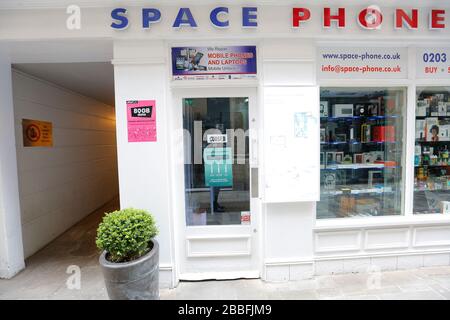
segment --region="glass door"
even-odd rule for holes
[[[185,160],[185,199],[186,221],[187,226],[226,225],[239,225],[243,223],[250,210],[249,178],[249,126],[248,97],[234,97],[230,98],[183,98],[183,127],[185,135],[184,144]]]
[[[181,260],[179,273],[181,280],[252,278],[259,277],[258,220],[260,208],[258,178],[257,149],[258,133],[257,129],[258,119],[254,106],[256,101],[256,93],[254,89],[208,89],[205,95],[205,89],[184,91],[178,98],[178,113],[182,116],[183,146],[183,199],[179,212],[184,224],[184,232],[179,242],[181,250],[180,255]]]

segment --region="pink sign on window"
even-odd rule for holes
[[[137,101],[127,101],[127,110],[128,132],[128,142],[153,142],[157,141],[156,116],[156,100],[143,100]]]

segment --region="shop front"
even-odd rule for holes
[[[4,8],[0,13],[6,27],[0,31],[4,60],[14,62],[18,57],[11,54],[18,41],[25,47],[44,39],[54,48],[69,42],[86,41],[94,47],[99,38],[111,48],[115,79],[118,162],[121,207],[144,207],[155,215],[161,231],[161,285],[172,286],[183,280],[258,278],[269,281],[297,280],[325,274],[353,272],[371,272],[450,264],[450,44],[450,5],[444,1],[379,1],[369,6],[348,1],[332,7],[324,1],[294,5],[287,1],[257,5],[257,1],[229,6],[181,1],[166,5],[162,2],[146,7],[131,5],[120,7],[99,2],[94,6],[80,6],[81,28],[65,28],[66,19],[73,18],[76,12],[50,6],[38,8]],[[31,13],[42,23],[38,29],[18,21]],[[45,60],[54,55],[48,48],[41,48]],[[82,57],[90,54],[89,46],[83,46]]]

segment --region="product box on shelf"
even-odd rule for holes
[[[439,141],[439,123],[438,118],[426,118],[426,122],[425,126],[426,130],[426,141],[435,142],[435,141]]]
[[[450,201],[441,201],[441,213],[444,214],[450,214]]]
[[[329,106],[328,101],[320,101],[320,117],[328,117],[328,110]]]
[[[354,113],[353,106],[353,104],[336,104],[334,105],[333,106],[333,117],[353,117]]]
[[[336,164],[336,152],[326,152],[325,155],[325,165],[327,166],[331,165]]]
[[[321,128],[320,131],[320,141],[321,143],[325,143],[326,141],[326,130],[325,128]]]
[[[342,217],[346,217],[355,212],[356,202],[356,200],[354,196],[350,195],[344,195],[340,197],[340,206],[338,215]]]
[[[396,96],[387,96],[384,100],[384,104],[385,114],[392,114],[397,113],[398,107],[398,96],[394,95]]]
[[[336,174],[333,172],[325,172],[323,175],[323,179],[324,189],[328,191],[332,191],[335,190],[336,184]]]
[[[376,159],[376,156],[372,153],[363,153],[362,155],[362,159],[363,163],[367,164],[370,163],[374,163]]]
[[[373,161],[376,162],[384,162],[384,152],[382,151],[372,151],[371,153],[373,156],[375,160]]]
[[[423,120],[416,120],[416,129],[415,136],[416,140],[420,141],[424,141],[426,138],[426,121],[422,119]]]
[[[419,117],[425,117],[427,116],[427,112],[429,107],[428,101],[426,100],[419,100],[417,101],[416,112],[416,116]]]
[[[419,153],[415,153],[414,160],[414,166],[417,167],[421,165],[421,154]]]
[[[364,163],[364,157],[362,153],[358,153],[360,154],[354,154],[353,157],[353,163],[357,164],[361,164]]]
[[[336,164],[341,164],[343,162],[344,156],[344,152],[336,152],[335,155],[335,160]]]
[[[430,106],[430,116],[435,117],[439,116],[439,108],[437,104],[433,104],[431,105]]]
[[[450,123],[446,121],[440,121],[439,128],[439,137],[440,141],[450,141]]]
[[[367,105],[365,104],[356,104],[355,109],[355,116],[366,116],[367,114]]]
[[[380,111],[380,104],[378,103],[371,103],[367,105],[367,115],[370,116],[379,116],[381,112]]]
[[[436,99],[437,102],[441,101],[445,101],[446,99],[446,94],[442,93],[439,93],[435,94],[433,98]]]
[[[368,173],[368,188],[374,188],[375,184],[383,184],[384,174],[383,176],[383,171],[379,170],[369,170]]]
[[[370,142],[371,140],[371,125],[365,124],[364,123],[361,127],[361,142]]]
[[[343,160],[342,163],[345,164],[351,164],[353,163],[353,159],[351,155],[350,154],[346,154],[348,155],[345,155]]]
[[[374,142],[395,142],[395,127],[393,126],[374,126],[372,131],[373,139]]]
[[[438,115],[441,116],[446,116],[447,114],[447,107],[446,103],[441,101],[440,103],[439,101],[438,108]]]

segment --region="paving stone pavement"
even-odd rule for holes
[[[319,276],[308,280],[278,283],[268,283],[258,279],[225,281],[182,282],[174,289],[161,289],[161,299],[175,299],[198,300],[225,299],[230,300],[242,299],[251,300],[269,299],[296,300],[336,299],[351,300],[375,300],[384,299],[395,300],[400,299],[404,300],[427,299],[437,300],[450,299],[450,266],[400,271],[391,271],[374,274],[350,274],[326,276]],[[0,300],[11,299],[31,299],[35,300],[50,299],[108,299],[98,261],[98,253],[94,241],[97,227],[104,212],[112,211],[119,206],[116,199],[92,214],[26,261],[27,268],[11,280],[0,280]],[[68,266],[77,265],[81,271],[81,289],[69,289],[67,283],[72,274],[68,273]]]

